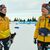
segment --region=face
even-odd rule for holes
[[[7,10],[6,11],[6,7],[2,9],[2,13],[5,14],[6,14]]]
[[[46,8],[42,7],[42,11],[41,9],[43,15],[47,15],[48,14],[48,10]]]

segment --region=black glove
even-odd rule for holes
[[[12,34],[11,35],[11,39],[13,39],[15,37],[16,33]]]
[[[36,45],[36,38],[34,38],[34,42]]]
[[[13,43],[13,40],[11,38],[11,43]]]
[[[16,34],[16,33],[12,34],[11,35],[11,43],[13,43],[13,40]]]

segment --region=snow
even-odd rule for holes
[[[10,50],[37,50],[37,48],[36,44],[33,43],[33,36],[35,28],[35,24],[16,24],[16,22],[12,22],[10,23],[10,27],[11,33],[17,32],[16,33],[16,37],[15,35],[14,41],[10,48]],[[20,27],[15,29],[16,28],[13,27]]]

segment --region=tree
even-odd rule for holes
[[[28,21],[30,21],[29,17],[27,20]]]
[[[29,21],[32,21],[32,19],[29,19]]]
[[[16,18],[13,20],[16,21]]]
[[[36,18],[35,19],[33,16],[32,21],[37,21]]]
[[[28,22],[32,21],[32,19],[27,19]]]
[[[22,21],[25,22],[25,19]]]
[[[15,17],[14,21],[19,21],[17,17],[17,20]]]
[[[21,19],[18,21],[22,22],[22,19]]]

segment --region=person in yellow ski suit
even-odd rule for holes
[[[15,34],[13,36],[13,33],[11,37],[11,34],[9,26],[9,21],[10,21],[8,17],[6,17],[6,13],[7,11],[6,6],[2,4],[1,6],[0,4],[0,50],[2,50],[2,48],[4,45],[4,50],[9,50],[9,42],[13,42],[11,41],[10,40],[10,36],[12,39]],[[3,44],[3,45],[2,45],[2,44]]]
[[[38,21],[36,25],[36,28],[34,34],[34,43],[36,44],[37,42],[38,50],[45,50],[43,49],[47,50],[48,43],[49,45],[50,43],[50,16],[49,11],[50,9],[46,6],[50,6],[50,2],[47,4],[43,4],[42,7],[42,16],[40,16]],[[43,30],[43,31],[42,32],[42,30]],[[44,33],[45,33],[45,34],[44,35]]]

